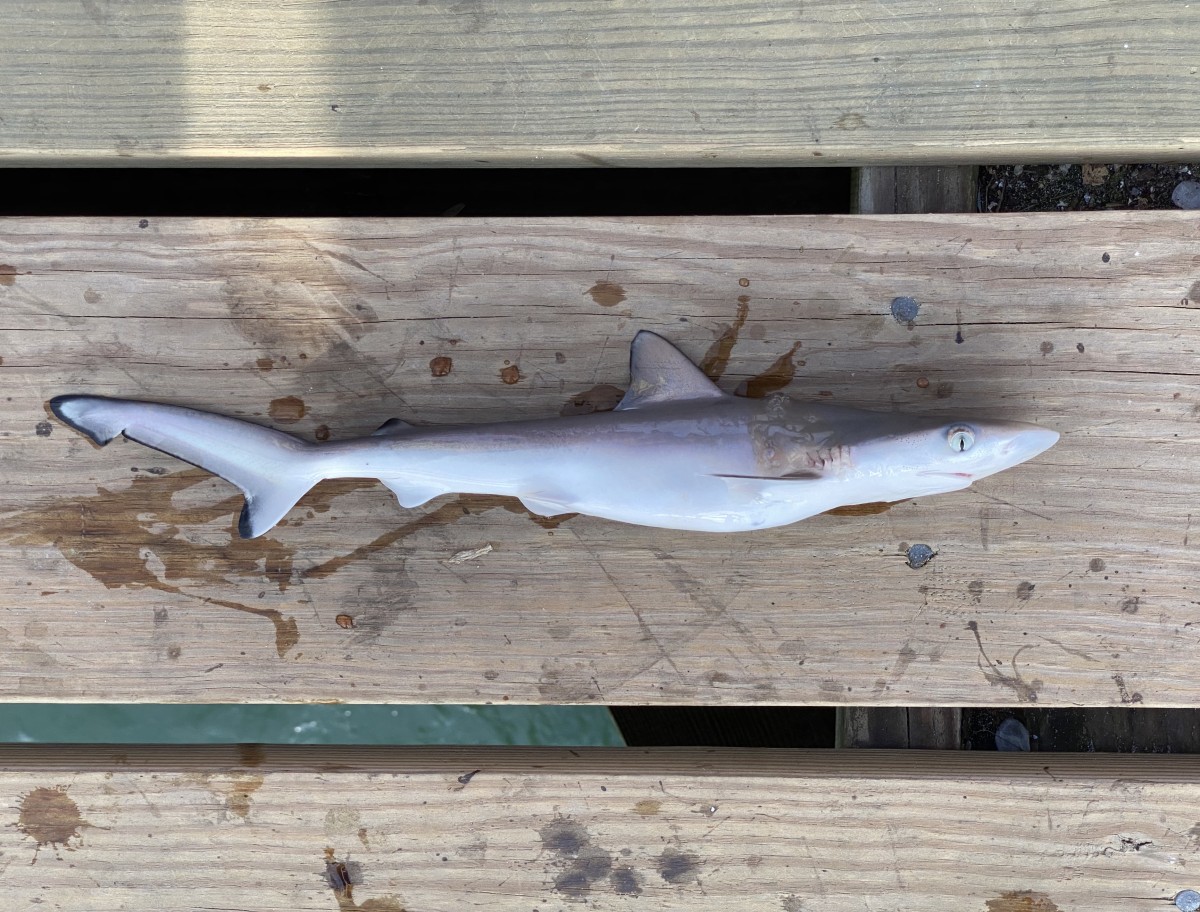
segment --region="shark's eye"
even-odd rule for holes
[[[969,428],[963,427],[954,427],[949,431],[947,439],[950,446],[953,450],[961,452],[965,451],[971,448],[974,442],[974,434]]]

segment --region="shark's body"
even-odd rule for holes
[[[741,531],[785,525],[838,506],[911,497],[962,489],[976,479],[1023,462],[1052,445],[1059,435],[1030,424],[933,419],[794,401],[782,394],[755,401],[724,394],[669,342],[642,331],[631,346],[631,389],[614,411],[574,417],[449,427],[416,427],[394,419],[369,438],[320,445],[247,422],[186,408],[89,396],[60,396],[51,403],[55,415],[102,445],[119,433],[220,475],[240,487],[248,500],[238,528],[245,538],[260,535],[280,520],[305,492],[323,478],[376,477],[393,490],[402,506],[413,507],[451,491],[517,496],[532,512],[547,515],[575,512],[641,525],[700,531]]]

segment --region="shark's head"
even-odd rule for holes
[[[920,428],[865,441],[855,448],[855,467],[860,478],[869,478],[877,500],[897,500],[964,489],[975,481],[1017,465],[1047,450],[1059,439],[1058,433],[1035,425],[1021,422],[964,420],[925,424]]]

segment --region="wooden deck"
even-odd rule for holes
[[[264,701],[963,705],[1195,705],[1200,697],[1193,661],[1200,602],[1196,595],[1197,310],[1197,217],[1180,212],[1004,217],[939,216],[613,220],[8,220],[0,223],[0,273],[3,453],[0,699],[26,701]],[[1063,441],[1040,459],[962,492],[748,535],[713,536],[634,528],[582,517],[541,521],[505,499],[452,496],[407,512],[374,482],[323,484],[265,539],[232,539],[239,500],[227,484],[128,441],[100,450],[46,415],[45,401],[67,391],[150,398],[217,409],[325,440],[363,434],[394,414],[428,423],[545,416],[611,406],[627,378],[627,343],[643,327],[671,337],[727,388],[757,395],[779,388],[841,404],[1035,420],[1062,431]],[[920,311],[910,325],[890,312],[895,296],[914,297]],[[916,570],[906,560],[911,544],[928,544],[937,556]]]
[[[303,748],[131,749],[10,746],[0,749],[0,791],[8,808],[0,835],[9,907],[158,912],[162,909],[253,909],[259,912],[572,909],[763,910],[962,909],[992,912],[1149,912],[1166,908],[1177,892],[1195,887],[1195,804],[1200,772],[1193,759],[1149,756],[1024,756],[926,752],[423,750]]]
[[[6,16],[0,82],[5,88],[0,165],[219,163],[583,166],[689,164],[872,164],[1189,159],[1200,151],[1195,105],[1200,66],[1200,6],[1173,0],[1068,3],[955,1],[935,6],[918,0],[724,3],[569,3],[558,0],[249,4],[221,0],[190,4],[153,0],[132,6],[99,0],[16,3]]]

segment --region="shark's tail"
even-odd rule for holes
[[[181,407],[84,395],[66,395],[51,400],[50,407],[58,418],[102,446],[119,434],[219,475],[243,491],[246,502],[239,521],[239,533],[244,538],[258,537],[277,523],[313,485],[324,477],[318,447],[293,436],[244,421]]]

